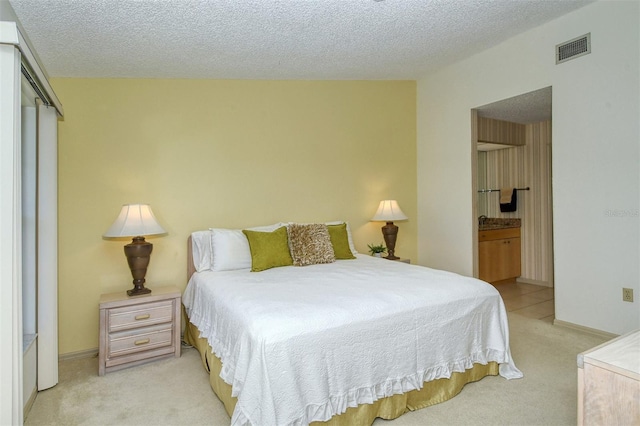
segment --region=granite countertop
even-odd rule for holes
[[[517,228],[521,227],[521,218],[485,218],[479,225],[479,231],[511,228]]]

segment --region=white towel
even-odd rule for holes
[[[501,188],[500,191],[500,204],[507,204],[511,202],[514,189],[515,188]]]

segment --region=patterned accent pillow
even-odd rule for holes
[[[332,246],[327,226],[323,224],[290,224],[288,228],[290,251],[294,266],[304,266],[316,264],[331,263],[335,261],[335,256],[333,246]]]

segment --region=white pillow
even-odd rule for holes
[[[212,271],[220,271],[242,269],[251,268],[251,256],[248,241],[246,237],[241,230],[211,228],[211,244],[213,248]]]
[[[346,225],[346,231],[347,233],[349,246],[351,251],[354,256],[358,253],[355,247],[352,236],[350,228],[349,223],[345,221],[333,221],[331,222],[326,222],[325,225],[340,225],[343,223],[347,224]]]
[[[244,269],[250,269],[252,265],[252,259],[248,241],[242,230],[232,229],[210,228],[210,234],[212,253],[211,270],[216,271],[222,271]],[[265,232],[271,232],[285,225],[281,223],[277,223],[272,225],[258,227],[246,228],[250,230]]]
[[[194,268],[199,272],[212,269],[211,232],[212,231],[207,230],[208,231],[196,231],[191,234],[192,240],[192,253]]]

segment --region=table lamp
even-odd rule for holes
[[[386,225],[381,228],[387,249],[388,253],[385,257],[386,259],[395,260],[400,259],[394,253],[398,230],[397,226],[393,224],[393,221],[407,220],[408,218],[401,210],[396,200],[383,200],[380,203],[377,211],[371,221],[385,221]]]
[[[133,282],[134,288],[127,291],[128,296],[133,296],[151,293],[150,289],[144,287],[145,277],[153,246],[151,243],[145,241],[144,236],[167,234],[157,221],[149,205],[147,204],[128,204],[123,205],[119,215],[111,226],[103,236],[105,238],[133,237],[132,242],[124,246],[124,250],[133,278]]]

